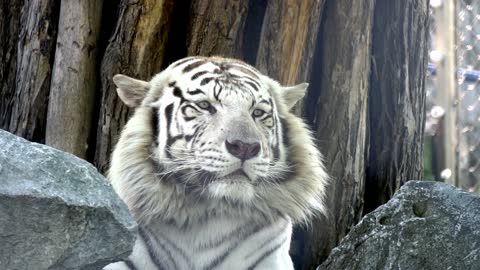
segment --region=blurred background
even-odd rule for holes
[[[45,144],[71,153],[94,164],[101,173],[107,173],[110,155],[124,124],[132,112],[117,97],[111,77],[119,72],[146,81],[176,60],[191,55],[218,55],[242,59],[286,86],[309,81],[308,94],[294,112],[304,118],[313,131],[332,179],[328,192],[329,216],[316,218],[309,226],[296,226],[291,251],[297,269],[315,269],[358,221],[366,214],[383,204],[407,181],[415,179],[443,181],[472,192],[479,192],[480,183],[480,0],[196,0],[81,0],[0,0],[0,128],[32,141]]]
[[[450,183],[469,191],[478,192],[480,185],[480,34],[480,1],[476,0],[449,1],[441,0],[430,0],[430,21],[429,62],[426,85],[427,109],[427,117],[425,129],[425,143],[424,174],[426,179],[436,179]]]

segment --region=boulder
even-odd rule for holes
[[[131,251],[135,240],[136,226],[126,207],[115,193],[105,178],[90,164],[70,154],[42,145],[29,142],[0,129],[0,269],[16,270],[67,269],[100,269],[106,264],[126,257]]]
[[[439,182],[421,181],[410,181],[403,186],[390,201],[364,217],[351,231],[332,252],[328,259],[316,270],[331,269],[347,269],[351,270],[378,269],[402,269],[406,270],[427,269],[448,269],[457,270],[480,269],[480,197],[475,194],[465,192],[450,185]]]

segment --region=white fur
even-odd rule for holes
[[[193,57],[188,61],[176,67],[175,63],[152,79],[149,83],[138,81],[142,86],[149,85],[142,102],[126,125],[112,156],[109,178],[115,190],[125,202],[141,226],[159,238],[159,242],[172,241],[195,262],[193,269],[201,269],[221,254],[222,248],[218,250],[208,248],[201,252],[191,247],[208,243],[235,230],[237,224],[244,224],[245,228],[260,224],[262,229],[247,238],[224,259],[217,269],[241,269],[252,264],[255,257],[254,251],[263,254],[276,243],[282,243],[281,247],[258,264],[255,269],[294,269],[288,254],[292,222],[306,222],[312,215],[325,212],[324,196],[328,177],[324,169],[320,154],[316,147],[310,132],[302,120],[288,110],[304,95],[307,84],[303,84],[295,87],[285,88],[275,81],[259,73],[256,69],[236,60],[221,58],[205,58]],[[182,68],[199,59],[238,65],[258,75],[264,94],[273,97],[278,115],[285,120],[288,130],[288,149],[282,146],[280,159],[278,163],[281,169],[288,157],[293,164],[294,173],[287,179],[278,183],[255,183],[256,175],[260,174],[259,167],[253,163],[269,158],[270,154],[264,150],[270,139],[262,137],[262,151],[259,156],[243,163],[230,162],[222,169],[225,176],[241,165],[252,181],[221,180],[210,183],[205,190],[206,195],[191,194],[184,186],[173,183],[159,176],[159,168],[157,162],[164,163],[164,168],[175,168],[175,164],[169,165],[168,160],[153,148],[152,107],[158,106],[161,113],[169,101],[175,99],[170,91],[165,90],[172,81],[176,82],[178,87],[196,89],[198,85],[193,86],[185,79]],[[145,247],[144,239],[139,238],[131,258],[140,269],[155,269]],[[266,134],[266,128],[248,120],[250,116],[242,113],[241,107],[231,107],[231,114],[238,114],[239,119],[245,119],[254,134]],[[164,257],[173,256],[179,269],[190,269],[192,266],[183,265],[180,254],[170,247],[169,252],[162,252],[161,248],[154,249]],[[226,122],[215,123],[217,129],[210,136],[223,136],[219,132],[230,123]],[[128,269],[123,262],[111,264],[106,269]],[[136,89],[135,82],[122,77],[122,84]],[[134,101],[124,100],[127,104],[136,104],[139,91],[135,91]],[[183,149],[185,142],[173,146],[172,150]],[[166,127],[161,125],[159,141],[166,140],[160,136]],[[228,154],[223,153],[219,156],[232,161]],[[215,65],[207,63],[204,68],[215,68]],[[266,240],[270,240],[267,246],[261,246]],[[164,125],[164,118],[161,114],[160,123]],[[129,89],[122,89],[118,92],[123,92]],[[165,236],[168,240],[160,240]],[[237,240],[233,236],[230,241]],[[228,245],[228,240],[222,245]]]

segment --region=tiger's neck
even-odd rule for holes
[[[285,218],[280,218],[276,221],[262,224],[251,220],[244,220],[228,217],[212,217],[200,223],[179,227],[172,223],[158,220],[140,228],[140,238],[145,247],[165,259],[163,263],[169,265],[168,269],[293,269],[288,253],[292,227],[290,220]]]

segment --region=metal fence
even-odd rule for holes
[[[480,0],[430,0],[431,10],[430,43],[429,54],[430,58],[429,71],[427,78],[427,111],[425,157],[426,177],[440,179],[470,191],[479,191],[480,183]]]

